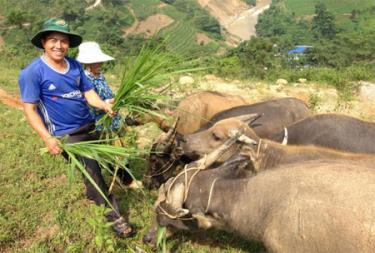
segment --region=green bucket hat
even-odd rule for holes
[[[41,40],[45,35],[46,33],[51,32],[59,32],[68,35],[70,43],[70,47],[76,47],[82,42],[82,38],[80,35],[70,32],[70,29],[68,23],[64,20],[60,18],[51,18],[44,22],[42,30],[35,34],[33,38],[31,39],[31,43],[37,47],[42,48],[43,48]]]

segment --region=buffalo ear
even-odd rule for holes
[[[236,116],[235,118],[236,118],[242,121],[248,125],[252,123],[255,120],[260,117],[260,115],[256,113],[252,114],[249,114]]]

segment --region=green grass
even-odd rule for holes
[[[375,5],[374,0],[339,0],[341,1],[333,0],[328,0],[324,1],[318,0],[285,0],[286,8],[293,12],[298,16],[310,15],[314,13],[315,9],[315,5],[320,2],[323,2],[327,6],[328,10],[332,12],[337,14],[350,13],[354,9],[358,10],[362,10],[366,9]]]
[[[156,6],[161,3],[160,2],[159,0],[141,0],[143,1],[135,0],[130,0],[131,7],[133,10],[135,14],[138,19],[143,20],[149,16],[154,14],[158,12]]]

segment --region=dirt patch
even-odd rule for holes
[[[203,7],[208,9],[208,10],[211,14],[212,15],[217,18],[220,24],[223,24],[227,22],[232,17],[237,15],[243,11],[249,9],[249,6],[244,3],[243,1],[239,0],[198,0],[198,3]]]
[[[271,4],[271,0],[258,0],[255,7],[249,6],[240,0],[198,0],[199,3],[203,8],[207,8],[211,15],[213,15],[219,22],[222,28],[224,34],[226,35],[228,44],[231,45],[235,45],[244,40],[248,40],[251,36],[255,36],[255,27],[257,20],[258,15],[268,8]]]
[[[162,14],[156,14],[146,18],[144,21],[138,22],[140,21],[135,21],[133,25],[130,27],[124,30],[124,36],[126,37],[132,34],[145,34],[146,37],[150,37],[161,30],[163,28],[168,26],[174,22],[174,20],[170,17],[166,15]]]
[[[9,94],[4,90],[0,89],[0,100],[2,103],[17,109],[22,110],[23,110],[23,105],[21,101],[18,96],[13,94]]]
[[[203,33],[196,33],[195,38],[196,43],[200,45],[205,45],[212,41],[214,41],[205,34]]]
[[[95,8],[103,3],[102,2],[101,0],[95,0],[95,2],[93,3],[94,4],[86,8],[86,11],[88,11]]]
[[[0,35],[0,47],[1,47],[5,44],[4,40]]]

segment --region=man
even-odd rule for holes
[[[72,143],[80,141],[94,140],[99,138],[98,134],[93,131],[95,127],[94,120],[89,111],[88,104],[113,116],[111,104],[105,102],[99,97],[86,77],[82,68],[78,62],[66,56],[70,47],[76,47],[82,42],[82,37],[71,32],[68,24],[62,19],[53,18],[46,21],[43,25],[43,29],[36,34],[31,41],[33,45],[44,50],[42,56],[37,58],[21,72],[19,82],[21,96],[24,106],[24,112],[28,122],[41,138],[52,155],[57,155],[63,152],[56,137],[68,135],[68,142]],[[79,158],[85,165],[86,170],[110,200],[114,209],[106,215],[108,220],[114,222],[113,228],[118,236],[125,237],[133,235],[135,231],[120,215],[116,201],[109,193],[97,162],[91,159]],[[98,205],[105,204],[105,200],[85,176],[86,195]],[[66,154],[62,154],[67,158]]]

